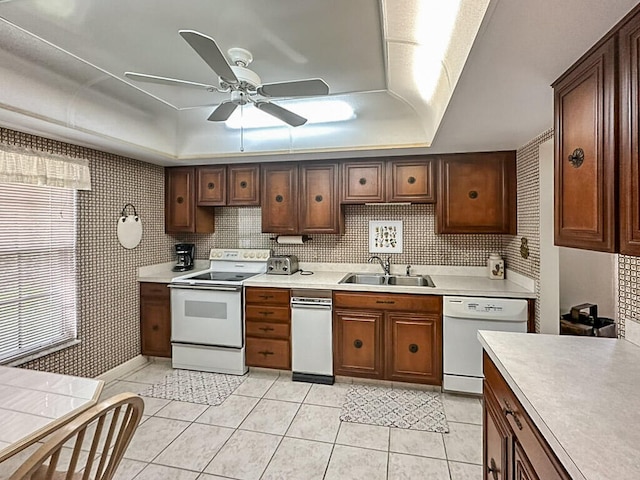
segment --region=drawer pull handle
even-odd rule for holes
[[[580,148],[576,148],[568,157],[568,160],[570,163],[574,168],[578,168],[583,164],[584,158],[584,150]]]
[[[517,414],[511,407],[507,399],[503,399],[505,406],[503,409],[503,413],[507,416],[511,415],[513,418],[519,430],[522,430],[523,428],[522,424],[520,420],[517,416]]]
[[[409,346],[409,350],[411,353],[415,353],[418,352],[419,348],[417,344],[410,344]]]
[[[260,327],[259,329],[265,332],[273,331],[275,329],[271,327]]]
[[[487,472],[492,475],[492,476],[494,480],[498,480],[498,476],[499,470],[496,465],[494,458],[491,458],[490,464],[487,468]]]
[[[271,315],[275,312],[271,311],[260,311],[259,313],[265,316]]]
[[[259,298],[266,299],[264,300],[273,298],[273,295],[268,295],[262,294],[264,295],[259,295]]]
[[[389,300],[376,300],[376,303],[379,304],[395,304],[395,301]]]
[[[260,351],[257,353],[264,355],[266,357],[270,355],[274,355],[274,352],[266,350],[267,351]]]
[[[353,344],[355,348],[359,349],[360,348],[363,346],[363,341],[359,339],[356,339]]]

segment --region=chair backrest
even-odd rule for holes
[[[143,400],[137,395],[130,393],[123,393],[110,398],[90,408],[63,427],[53,431],[40,448],[33,453],[8,480],[49,480],[56,479],[111,480],[140,422],[144,406]],[[69,453],[69,461],[60,462],[64,446],[64,456]],[[61,463],[65,464],[63,469]]]

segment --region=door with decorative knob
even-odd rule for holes
[[[339,171],[337,163],[318,164],[314,163],[302,163],[299,168],[300,190],[299,213],[299,233],[342,233],[344,229],[344,218],[339,201]]]
[[[418,158],[414,159],[392,160],[387,164],[387,202],[436,203],[434,182],[433,165],[432,160],[423,158]]]
[[[383,312],[357,312],[336,310],[334,314],[334,373],[338,375],[361,376],[369,378],[382,378],[383,371],[382,358],[382,338]]]

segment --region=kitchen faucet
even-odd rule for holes
[[[378,261],[383,269],[385,277],[390,275],[390,264],[391,256],[387,257],[386,261],[384,261],[378,256],[372,256],[368,259],[368,263],[372,263],[374,260]]]

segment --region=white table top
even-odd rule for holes
[[[78,414],[96,403],[101,393],[104,384],[102,380],[91,379],[25,369],[0,366],[0,462],[39,440],[51,428],[65,424]]]
[[[633,480],[640,478],[640,348],[624,339],[497,332],[481,331],[478,337],[485,350],[503,376],[526,411],[574,480],[598,480],[602,479]]]

